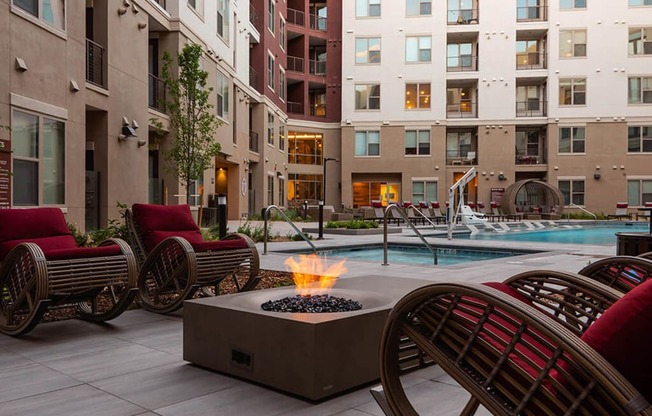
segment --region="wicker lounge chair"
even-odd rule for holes
[[[591,278],[624,293],[628,292],[648,279],[652,276],[652,260],[639,256],[614,256],[595,261],[588,265],[577,273]]]
[[[61,210],[57,208],[36,208],[32,209],[0,209],[0,332],[9,335],[22,335],[34,328],[49,307],[75,305],[83,319],[99,322],[113,319],[129,307],[136,292],[137,266],[135,256],[127,243],[119,239],[110,239],[101,243],[99,247],[78,247]]]
[[[255,244],[248,236],[240,234],[230,234],[220,241],[204,241],[187,205],[166,206],[145,204],[135,204],[126,213],[127,224],[134,249],[140,268],[138,279],[139,296],[144,307],[151,311],[161,313],[170,313],[180,308],[184,300],[193,296],[198,289],[205,295],[219,294],[219,285],[226,277],[231,277],[238,291],[247,291],[253,289],[259,281],[259,256]]]
[[[400,348],[409,339],[422,351],[471,394],[471,399],[460,413],[466,415],[474,414],[480,404],[496,415],[578,414],[595,415],[652,415],[652,409],[644,395],[650,393],[649,381],[645,372],[640,378],[636,371],[609,355],[609,348],[595,341],[595,334],[609,324],[617,332],[621,330],[614,322],[619,322],[615,313],[628,313],[625,301],[617,303],[580,338],[577,332],[553,319],[519,294],[510,293],[510,282],[499,290],[483,285],[456,283],[431,285],[414,291],[399,301],[390,314],[381,342],[380,363],[384,399],[376,391],[374,395],[387,415],[418,415],[399,379],[401,372]],[[650,299],[652,284],[637,289]],[[630,381],[613,366],[625,369]],[[577,282],[590,285],[591,281],[580,277]],[[603,357],[587,343],[606,353]],[[581,298],[581,291],[570,290]],[[616,335],[611,340],[622,342]],[[618,364],[609,364],[608,357]],[[642,371],[649,371],[648,366],[644,365]],[[641,359],[633,356],[636,363]],[[632,386],[635,381],[639,390]]]

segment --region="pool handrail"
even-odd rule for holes
[[[583,207],[571,202],[569,205],[571,207],[579,209],[594,217],[595,222],[596,221],[598,220],[597,215],[589,211]],[[569,215],[568,219],[570,220],[570,213],[567,215]]]
[[[410,206],[405,209],[412,209],[413,212],[421,216],[422,218],[433,226],[433,228],[436,228],[436,224],[429,218],[424,214],[420,210],[413,206]]]
[[[434,264],[437,265],[438,263],[437,251],[427,242],[423,236],[418,230],[415,225],[410,222],[406,214],[396,203],[392,203],[387,206],[384,211],[383,224],[383,232],[384,238],[383,245],[384,261],[381,265],[385,266],[389,265],[388,260],[388,215],[393,209],[399,213],[399,214],[406,222],[412,229],[415,233],[432,253],[434,258]]]
[[[297,228],[295,224],[288,218],[278,206],[274,205],[269,205],[265,210],[263,214],[264,225],[263,242],[263,255],[267,254],[268,229],[267,225],[270,211],[275,210],[280,214],[281,218],[285,220],[298,234],[305,241],[310,245],[314,253],[317,253],[317,250],[315,246],[303,232]]]

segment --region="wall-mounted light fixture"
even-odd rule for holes
[[[502,173],[498,175],[498,180],[503,181],[507,179],[504,174],[502,174]]]
[[[143,22],[139,22],[137,26],[139,30],[145,29],[147,27],[147,23]]]
[[[122,128],[121,132],[118,136],[119,142],[124,142],[130,137],[138,137],[136,131],[139,127],[137,122],[134,119],[131,124],[125,115],[122,120]],[[147,140],[139,140],[138,142],[139,148],[147,144]]]

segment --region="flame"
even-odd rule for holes
[[[346,267],[344,266],[345,260],[340,261],[327,267],[326,260],[321,258],[314,253],[309,255],[299,255],[299,259],[298,263],[292,256],[285,261],[285,264],[293,274],[293,278],[297,290],[301,295],[314,294],[326,291],[334,285],[338,277],[347,271]]]

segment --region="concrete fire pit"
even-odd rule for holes
[[[242,378],[312,400],[319,400],[335,394],[379,379],[378,354],[381,335],[388,313],[397,301],[410,291],[433,282],[420,280],[370,276],[359,277],[339,279],[329,294],[359,301],[364,306],[361,310],[349,312],[325,313],[288,313],[263,311],[260,306],[264,302],[295,295],[294,288],[281,288],[192,300],[184,302],[184,343],[183,350],[184,360],[206,368]]]

